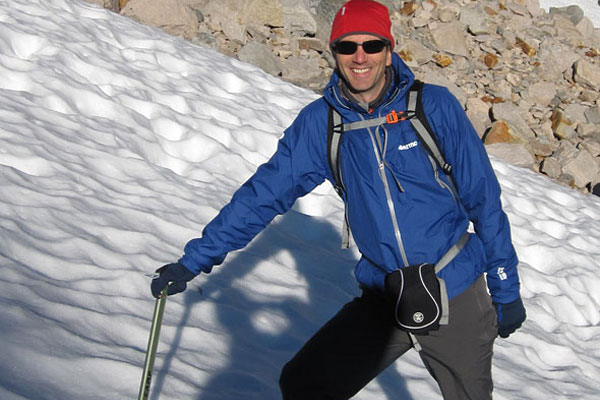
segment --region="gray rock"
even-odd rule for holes
[[[272,75],[279,76],[282,72],[282,67],[281,62],[279,59],[271,50],[267,45],[255,42],[249,42],[240,49],[237,55],[239,60],[245,62],[255,65]]]
[[[576,62],[575,67],[575,81],[582,84],[589,86],[591,89],[600,90],[600,67],[585,60],[585,59],[581,59]]]
[[[206,32],[199,32],[195,37],[191,39],[191,42],[201,46],[215,50],[219,51],[219,45],[213,34]]]
[[[309,4],[312,15],[313,14],[317,27],[316,37],[321,40],[327,43],[329,42],[329,38],[331,31],[331,25],[336,13],[345,2],[345,0],[309,0]]]
[[[526,118],[522,116],[522,112],[516,106],[511,103],[501,103],[493,105],[492,109],[492,115],[495,120],[503,120],[507,122],[514,136],[525,142],[535,139],[535,134],[526,122]]]
[[[595,138],[600,139],[600,125],[596,124],[580,124],[577,128],[577,133],[579,137],[584,139],[587,138]]]
[[[575,5],[572,5],[564,7],[549,7],[549,15],[560,15],[568,19],[573,25],[577,25],[584,17],[584,12],[579,6]]]
[[[283,61],[283,79],[300,86],[309,87],[313,89],[320,87],[323,88],[326,83],[325,77],[326,78],[319,67],[320,59],[317,55],[307,55],[303,56],[297,55],[293,55]]]
[[[466,57],[469,57],[469,52],[466,42],[464,26],[457,21],[449,23],[442,24],[431,32],[438,51]]]
[[[595,139],[589,138],[591,139],[584,139],[580,145],[580,147],[588,152],[594,157],[600,157],[600,139]]]
[[[122,15],[127,16],[147,25],[159,28],[170,34],[188,39],[194,38],[198,32],[199,28],[198,20],[195,13],[190,7],[178,0],[130,0],[120,12]]]
[[[448,6],[444,6],[446,7],[441,8],[438,13],[438,19],[442,22],[446,22],[444,23],[450,22],[455,20],[460,11],[460,8],[456,7],[456,8]]]
[[[235,2],[242,11],[241,21],[246,24],[253,24],[266,25],[274,27],[281,27],[284,25],[282,1],[280,0],[235,0]],[[220,3],[225,0],[220,0],[216,3]]]
[[[489,126],[491,122],[489,117],[489,113],[490,105],[486,103],[479,98],[469,98],[466,102],[466,109],[467,115],[472,123],[479,136],[482,137]]]
[[[458,100],[464,107],[466,103],[467,99],[466,93],[453,82],[444,74],[439,71],[435,70],[428,73],[422,76],[421,79],[425,82],[442,86],[446,87]]]
[[[563,172],[573,176],[575,186],[582,188],[592,182],[600,172],[600,166],[594,157],[586,150],[583,149],[576,152],[574,156],[561,161]]]
[[[530,168],[536,163],[534,158],[524,144],[520,143],[496,143],[494,144],[486,145],[487,152],[491,155],[497,157],[510,164],[526,168]]]
[[[600,104],[597,104],[593,107],[589,107],[584,113],[585,116],[588,123],[592,124],[596,124],[600,125]]]
[[[403,44],[398,50],[404,50],[406,54],[410,55],[411,58],[419,65],[424,64],[433,60],[433,51],[427,47],[423,45],[420,41],[409,39],[407,39]]]
[[[583,37],[583,38],[587,39],[592,38],[594,34],[595,28],[592,22],[589,18],[585,17],[576,25],[576,29],[580,32]]]
[[[560,162],[556,158],[552,157],[547,157],[541,162],[540,167],[540,172],[541,172],[547,175],[551,178],[555,179],[559,178],[562,173],[562,168]]]
[[[484,10],[482,4],[476,3],[462,7],[460,11],[459,21],[474,35],[479,35],[492,34],[496,33],[497,25],[488,19],[488,15]]]
[[[540,7],[540,1],[538,0],[526,0],[526,7],[530,15],[535,18],[535,17],[539,17],[545,14],[545,10],[544,9]]]
[[[548,106],[556,95],[557,91],[554,83],[542,81],[529,86],[527,92],[527,96],[528,100],[535,104],[543,106]]]
[[[572,45],[576,45],[583,37],[583,36],[576,26],[571,20],[559,14],[553,16],[554,26],[556,30],[558,36],[569,41]]]
[[[572,121],[567,118],[564,112],[559,109],[554,109],[551,119],[552,123],[552,129],[556,137],[562,139],[570,139],[576,136],[575,126],[574,126]]]
[[[297,32],[301,34],[316,35],[317,29],[317,23],[313,15],[310,11],[308,0],[281,0],[283,8],[283,26],[291,32]]]
[[[588,106],[577,103],[572,104],[568,104],[563,107],[563,111],[567,119],[571,121],[576,128],[579,124],[587,122],[587,118],[585,113],[589,108]]]
[[[549,139],[544,137],[538,137],[529,143],[531,146],[532,153],[537,156],[546,157],[551,155],[557,150],[558,146],[558,142],[553,138]]]

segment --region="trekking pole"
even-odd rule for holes
[[[161,291],[160,295],[155,304],[153,320],[147,347],[146,355],[142,379],[140,386],[138,400],[146,400],[148,399],[152,376],[152,371],[154,364],[159,337],[163,314],[167,298],[168,286]]]

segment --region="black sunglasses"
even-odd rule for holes
[[[358,46],[362,46],[365,53],[370,54],[375,54],[381,52],[388,44],[388,42],[381,40],[370,40],[360,43],[349,41],[340,41],[333,44],[332,48],[336,53],[345,55],[349,55],[354,54],[357,50]]]

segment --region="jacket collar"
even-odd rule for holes
[[[385,88],[380,95],[377,100],[369,104],[361,103],[354,100],[340,75],[335,70],[332,75],[329,82],[324,91],[324,97],[331,105],[337,108],[342,114],[344,109],[362,113],[378,113],[380,108],[393,101],[399,96],[404,96],[412,84],[415,78],[413,73],[400,57],[396,53],[392,53],[392,64],[386,72],[386,84]]]

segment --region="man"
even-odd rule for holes
[[[416,347],[425,365],[437,382],[445,399],[490,399],[492,392],[491,368],[493,343],[497,335],[507,337],[520,327],[525,318],[525,311],[519,293],[518,260],[511,242],[508,220],[501,207],[499,186],[482,144],[459,103],[445,88],[425,84],[422,97],[423,107],[446,159],[451,164],[455,190],[446,174],[441,173],[424,150],[408,121],[345,132],[339,152],[348,224],[362,256],[355,267],[355,275],[364,293],[346,305],[314,335],[283,369],[280,382],[283,399],[348,399],[410,348]],[[179,262],[162,267],[151,285],[155,297],[170,283],[169,295],[185,290],[187,282],[201,272],[209,273],[214,265],[222,263],[228,251],[243,247],[277,215],[286,212],[297,198],[307,193],[326,179],[335,182],[328,160],[327,128],[329,106],[334,107],[345,122],[368,120],[406,109],[406,96],[415,76],[395,53],[388,8],[372,0],[350,0],[338,11],[333,22],[330,45],[338,65],[322,97],[305,107],[281,139],[276,152],[234,195],[230,203],[205,227],[202,237],[189,241]],[[397,292],[390,278],[399,268],[422,263],[435,264],[467,231],[471,220],[475,231],[464,247],[438,275],[445,281],[450,305],[449,323],[422,335],[410,334],[394,325],[394,297]]]

